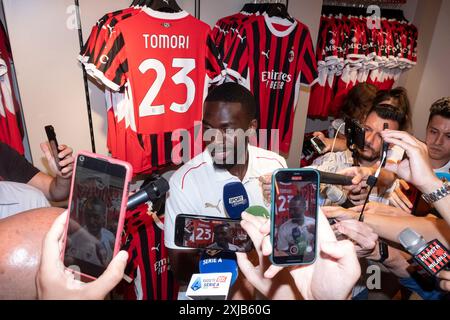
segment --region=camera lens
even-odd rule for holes
[[[84,156],[80,156],[79,159],[80,162],[82,162],[86,159],[85,158]]]

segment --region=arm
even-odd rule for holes
[[[72,156],[72,149],[64,145],[59,146],[60,153],[58,154],[59,160],[59,166],[64,167],[60,172],[57,168],[55,160],[51,154],[48,144],[41,144],[41,148],[45,155],[52,171],[56,173],[56,177],[52,177],[39,171],[28,183],[28,184],[42,191],[49,201],[63,201],[68,198],[70,191],[71,180],[73,169],[73,164],[74,160]]]
[[[396,276],[400,278],[407,278],[411,276],[407,270],[410,266],[407,260],[410,256],[406,253],[390,246],[388,246],[388,258],[381,264],[385,267]],[[370,260],[375,260],[375,262],[381,258],[380,255],[379,250],[375,249],[371,256],[366,258]]]
[[[441,242],[446,246],[448,246],[450,242],[450,226],[443,220],[430,215],[425,217],[405,216],[390,216],[372,213],[364,213],[364,222],[368,225],[381,237],[394,242],[398,243],[398,236],[401,231],[408,227],[412,228],[424,237],[427,242],[437,238]],[[346,209],[339,207],[322,207],[323,211],[328,218],[336,218],[338,221],[351,219],[358,220],[360,213],[353,210]]]
[[[435,175],[431,167],[428,156],[428,150],[426,145],[414,137],[405,132],[388,130],[384,130],[381,134],[384,140],[395,145],[399,146],[404,149],[408,157],[397,164],[388,164],[386,168],[396,173],[401,178],[415,185],[422,193],[431,193],[442,186],[442,182]],[[450,224],[450,197],[447,196],[433,204],[445,220]]]
[[[398,234],[407,227],[409,227],[413,229],[423,236],[426,241],[430,241],[434,239],[441,241],[444,245],[448,247],[450,243],[450,226],[443,220],[430,215],[425,217],[417,217],[413,216],[407,217],[400,217],[384,216],[372,214],[365,214],[364,222],[371,226],[379,236],[391,241],[398,242]]]

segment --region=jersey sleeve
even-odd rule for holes
[[[87,70],[108,87],[117,92],[126,82],[128,70],[128,60],[126,54],[124,37],[118,25],[115,30],[107,40],[96,62],[90,63],[86,66]]]
[[[227,69],[227,74],[248,88],[250,84],[248,80],[249,78],[249,54],[248,41],[247,39],[248,33],[246,28],[242,28],[235,38],[228,51],[224,60],[224,64],[226,65]]]
[[[222,61],[219,57],[219,53],[217,48],[212,38],[211,34],[208,34],[207,38],[206,53],[206,72],[211,83],[216,84],[220,84],[224,79],[226,72]]]
[[[307,86],[311,86],[315,83],[318,76],[317,69],[317,64],[315,56],[314,51],[312,40],[308,29],[306,28],[303,32],[302,38],[304,38],[304,41],[301,53],[300,54],[301,59],[299,59],[298,71],[301,72],[300,83]]]

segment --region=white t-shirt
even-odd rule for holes
[[[442,167],[437,169],[433,169],[434,172],[437,173],[450,173],[450,161],[448,162]]]
[[[293,236],[293,229],[298,228],[300,232],[306,236],[306,240],[309,246],[314,238],[314,235],[308,231],[308,226],[315,224],[315,219],[309,217],[305,217],[303,225],[300,226],[298,223],[293,222],[293,219],[290,219],[285,222],[279,227],[277,235],[277,249],[281,251],[288,251],[291,246],[297,243]]]
[[[225,185],[231,182],[241,182],[237,177],[230,174],[227,170],[215,168],[210,153],[206,150],[191,160],[176,171],[169,181],[170,189],[166,202],[165,221],[165,246],[172,249],[187,249],[176,246],[174,240],[176,216],[180,214],[186,214],[216,217],[227,217],[224,205],[223,196],[223,190]],[[259,178],[262,175],[270,173],[280,168],[287,168],[285,159],[273,152],[252,146],[248,147],[249,160],[247,172],[242,182],[249,198],[249,206],[258,205],[270,210],[270,205],[265,202],[263,196]]]
[[[6,218],[15,214],[33,209],[36,209],[46,207],[50,207],[50,204],[43,193],[38,189],[32,186],[26,184],[6,181],[0,181],[0,219]]]

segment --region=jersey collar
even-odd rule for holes
[[[298,23],[296,19],[293,23],[285,19],[284,19],[277,17],[270,17],[266,14],[262,15],[264,16],[265,22],[272,34],[278,37],[284,37],[288,35],[294,30]],[[274,24],[278,24],[290,27],[283,31],[281,31],[277,30],[273,25]]]
[[[157,11],[147,7],[143,7],[145,8],[142,8],[142,11],[146,13],[150,16],[155,18],[167,20],[176,20],[181,19],[186,17],[190,14],[189,13],[183,10],[179,12],[173,13],[169,13]]]

